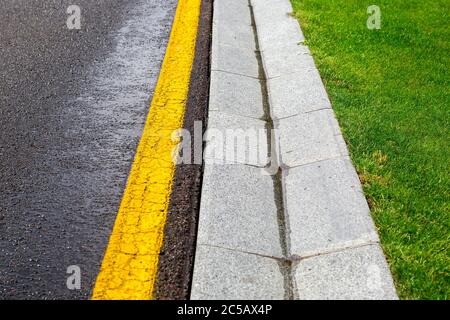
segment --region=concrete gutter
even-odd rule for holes
[[[291,15],[292,9],[289,0],[216,0],[214,5],[209,129],[224,131],[231,128],[252,129],[265,134],[268,138],[259,140],[258,148],[266,152],[267,157],[221,162],[217,152],[217,138],[207,142],[197,245],[191,295],[191,299],[397,299],[392,277],[379,243],[379,239],[359,180],[351,161],[337,121],[319,74],[308,48],[301,44],[304,38],[298,23]]]

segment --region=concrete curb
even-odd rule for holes
[[[285,294],[283,276],[280,270],[278,259],[283,257],[279,234],[278,218],[272,177],[262,174],[261,164],[243,159],[226,165],[220,163],[224,156],[211,153],[224,142],[211,139],[207,142],[204,155],[206,164],[204,172],[200,211],[196,253],[191,294],[191,299],[283,299]],[[260,80],[260,67],[255,51],[256,45],[249,2],[240,0],[215,0],[214,5],[211,71],[211,81],[208,130],[214,129],[222,132],[227,129],[234,128],[262,130],[266,127],[265,115]]]
[[[304,38],[298,23],[291,15],[292,9],[289,0],[250,0],[250,5],[241,0],[215,0],[214,17],[210,109],[214,111],[213,123],[227,115],[226,127],[231,127],[232,123],[249,128],[260,127],[262,122],[278,131],[275,150],[280,168],[275,176],[266,176],[256,163],[241,161],[234,165],[207,164],[205,171],[200,213],[198,240],[191,295],[193,299],[397,299],[392,277],[379,244],[378,236],[356,172],[348,155],[348,151],[318,71],[307,47],[301,44]],[[249,40],[251,31],[257,35],[254,42]]]

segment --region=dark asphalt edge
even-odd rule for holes
[[[203,164],[180,164],[176,168],[164,233],[164,240],[158,263],[158,272],[153,295],[156,300],[189,300],[195,253],[203,173]],[[209,99],[210,73],[210,53],[212,29],[212,20],[213,0],[202,0],[201,7],[193,68],[191,74],[189,92],[185,113],[184,126],[191,134],[193,145],[194,141],[194,121],[201,121],[204,134],[206,127]],[[192,151],[192,159],[194,159],[193,150]]]

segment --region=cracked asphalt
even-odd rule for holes
[[[117,212],[157,79],[168,39],[177,1],[173,0],[76,0],[82,15],[82,30],[70,30],[66,28],[67,8],[73,2],[64,0],[2,0],[0,4],[0,187],[0,299],[85,299],[90,297]],[[81,290],[69,290],[66,285],[67,268],[72,265],[78,265],[82,271]]]

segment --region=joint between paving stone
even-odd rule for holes
[[[225,73],[234,75],[241,76],[253,79],[261,80],[261,78],[252,76],[250,75],[239,73],[234,72],[230,71],[223,70],[215,68],[213,69],[211,69],[211,71]]]
[[[300,113],[295,114],[283,117],[279,117],[273,120],[274,122],[278,122],[284,120],[294,118],[298,116],[300,116],[306,114],[310,114],[321,111],[333,109],[332,108],[331,106],[326,106],[328,107],[323,107],[318,109],[307,111]]]
[[[346,251],[364,247],[375,245],[379,245],[381,243],[378,241],[369,240],[363,243],[362,243],[344,246],[340,247],[336,247],[331,249],[321,251],[309,252],[303,255],[294,255],[290,256],[287,260],[292,262],[295,265],[302,261],[312,258],[320,256],[324,256],[337,253],[344,252]]]
[[[349,159],[351,158],[347,155],[341,155],[339,156],[326,158],[314,161],[304,163],[297,165],[293,165],[287,166],[289,165],[284,165],[286,169],[286,170],[298,168],[311,165],[322,163],[328,161],[336,160],[341,159]]]
[[[288,263],[292,262],[291,260],[282,256],[278,257],[276,256],[263,254],[255,252],[248,251],[237,248],[232,248],[218,245],[214,245],[212,244],[199,242],[197,245],[200,246],[214,248],[225,250],[233,252],[237,252],[246,254],[275,260],[279,263]]]

